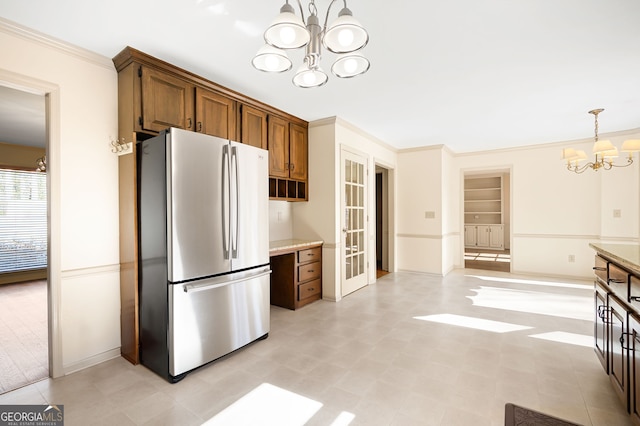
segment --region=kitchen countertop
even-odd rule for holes
[[[599,253],[612,260],[617,261],[620,265],[640,274],[640,245],[636,244],[612,244],[590,243],[589,246],[596,250]]]
[[[271,255],[284,253],[291,252],[315,246],[323,245],[323,240],[313,240],[291,239],[282,240],[272,241],[269,243],[270,253]]]

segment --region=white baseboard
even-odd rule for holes
[[[115,358],[121,356],[121,348],[119,347],[93,356],[71,364],[64,365],[63,368],[64,376],[90,367]]]

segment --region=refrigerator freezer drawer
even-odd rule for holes
[[[169,374],[175,377],[223,356],[252,342],[268,333],[270,324],[270,270],[268,266],[235,274],[231,274],[212,279],[180,284],[169,285]]]

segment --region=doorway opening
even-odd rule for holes
[[[379,278],[389,273],[389,218],[387,213],[389,210],[389,173],[387,168],[376,165],[375,194],[376,239],[376,277]]]
[[[511,225],[510,192],[511,185],[509,168],[489,171],[465,172],[463,176],[464,257],[464,267],[468,268],[507,272],[511,271],[510,223]]]
[[[47,96],[5,86],[0,84],[0,283],[0,339],[3,343],[0,349],[0,357],[5,361],[0,375],[0,394],[13,390],[49,377],[50,373],[49,341],[48,278],[49,261],[48,250],[49,185],[46,167],[47,145]]]

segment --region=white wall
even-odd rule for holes
[[[640,171],[638,165],[609,171],[586,171],[580,175],[567,171],[559,157],[562,146],[574,146],[590,153],[593,141],[588,139],[558,144],[550,144],[533,147],[459,155],[456,162],[459,169],[457,185],[460,191],[462,187],[460,180],[463,170],[511,168],[511,236],[512,272],[586,278],[591,276],[594,252],[587,245],[591,242],[602,240],[624,243],[637,243],[639,239],[638,217],[640,213],[639,198]],[[640,137],[640,130],[600,136],[610,138],[615,145],[621,146],[623,140]],[[613,209],[621,209],[621,218],[613,218]],[[569,255],[575,255],[575,262],[569,263]],[[464,264],[458,251],[458,265]]]
[[[49,282],[53,303],[51,307],[55,357],[52,374],[60,375],[119,355],[120,331],[117,156],[110,151],[109,141],[117,135],[117,74],[110,59],[49,39],[0,19],[0,84],[49,95],[50,112],[48,158],[50,189],[50,255]]]
[[[284,201],[269,200],[269,240],[274,241],[292,239],[293,237],[293,228],[291,203]]]
[[[443,208],[443,187],[446,183],[443,177],[443,146],[437,146],[417,149],[404,150],[398,153],[397,178],[397,266],[399,270],[433,273],[443,275],[443,223],[450,224],[448,197],[446,208]],[[434,212],[434,218],[427,218],[426,212]]]
[[[309,130],[309,203],[293,203],[293,234],[298,239],[323,239],[323,299],[341,300],[341,252],[340,207],[342,191],[340,183],[340,153],[343,148],[363,154],[367,158],[368,176],[368,194],[370,210],[368,250],[369,256],[368,284],[376,281],[375,269],[376,265],[375,252],[375,210],[372,203],[375,198],[375,164],[381,164],[390,170],[390,182],[394,182],[393,174],[396,167],[396,155],[394,150],[361,130],[338,118],[335,117],[310,123]],[[390,236],[394,233],[393,217],[391,217]],[[394,188],[390,188],[390,199],[394,199]]]

